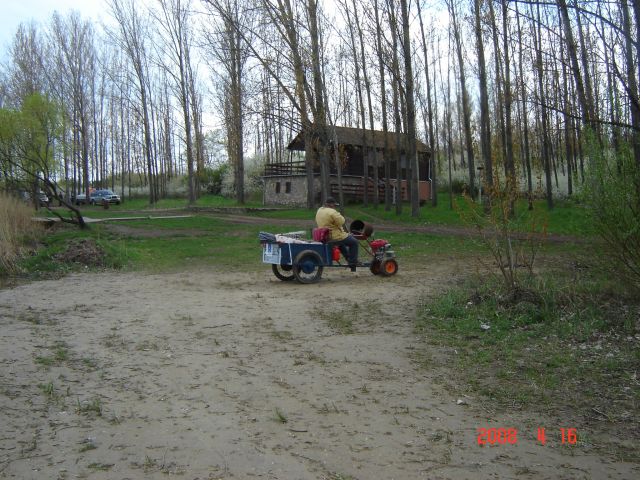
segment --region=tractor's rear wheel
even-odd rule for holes
[[[379,275],[381,272],[381,261],[376,259],[371,263],[370,268],[371,273],[375,275]]]

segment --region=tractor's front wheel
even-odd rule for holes
[[[383,260],[380,266],[380,273],[384,276],[391,276],[396,274],[398,270],[398,264],[395,259],[391,258],[392,259],[387,259]]]

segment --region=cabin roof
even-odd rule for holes
[[[363,130],[359,128],[336,126],[334,127],[328,127],[330,131],[329,135],[332,143],[333,133],[331,128],[335,128],[338,145],[346,145],[363,147]],[[367,140],[367,144],[372,145],[377,149],[383,150],[385,146],[385,134],[383,131],[366,129]],[[287,149],[295,151],[305,151],[304,131],[300,131],[292,141],[288,144]],[[387,144],[392,150],[396,145],[396,132],[386,132]],[[416,138],[416,147],[418,152],[425,153],[429,151],[428,146]],[[404,151],[404,146],[407,134],[401,133],[402,146],[400,151]]]

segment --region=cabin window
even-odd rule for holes
[[[291,182],[286,182],[285,185],[285,193],[289,194],[290,192],[291,194]]]
[[[276,182],[275,185],[275,193],[278,194],[279,194],[281,190],[281,186],[280,182]]]

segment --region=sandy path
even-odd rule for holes
[[[449,263],[421,271],[402,264],[398,276],[385,280],[363,272],[355,279],[350,273],[331,269],[318,285],[305,286],[276,280],[266,266],[255,273],[188,272],[169,274],[112,273],[73,275],[59,280],[39,282],[0,291],[0,383],[0,478],[37,479],[75,478],[110,479],[164,478],[175,474],[184,478],[353,479],[612,478],[637,478],[637,465],[618,463],[592,455],[578,447],[570,449],[560,447],[555,437],[544,447],[535,443],[535,424],[542,419],[488,413],[472,398],[465,398],[467,406],[442,388],[442,379],[448,373],[443,352],[427,351],[413,329],[412,313],[419,298],[456,279]],[[519,434],[518,444],[480,448],[476,441],[478,426],[517,427]],[[353,319],[353,334],[342,334],[329,326],[328,319]],[[431,359],[429,369],[418,364],[425,354]]]

